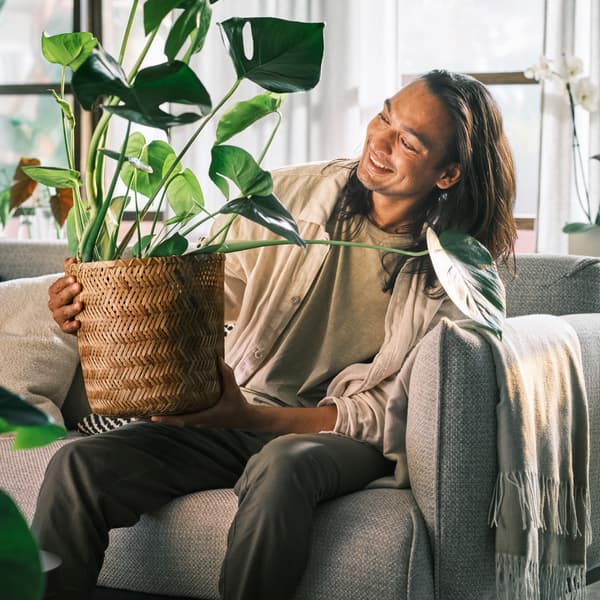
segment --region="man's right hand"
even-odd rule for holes
[[[76,334],[81,324],[75,317],[83,310],[83,303],[73,301],[76,295],[81,292],[81,286],[74,277],[66,274],[52,284],[48,290],[49,296],[48,306],[52,314],[53,319],[65,333]],[[75,262],[75,258],[67,258],[64,262],[65,274],[67,271],[68,266]]]

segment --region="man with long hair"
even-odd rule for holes
[[[141,516],[184,494],[212,488],[234,487],[239,501],[221,571],[220,592],[224,600],[283,600],[293,595],[309,557],[311,519],[318,503],[363,488],[368,482],[391,472],[394,464],[383,454],[384,411],[403,362],[412,348],[443,317],[461,317],[436,280],[429,257],[413,258],[361,248],[314,245],[305,254],[292,246],[264,248],[228,255],[226,266],[226,318],[237,324],[226,340],[226,363],[220,358],[223,392],[217,406],[198,413],[158,417],[66,445],[51,459],[41,491],[33,526],[42,546],[63,558],[64,599],[90,597],[101,567],[110,529],[134,525]],[[432,70],[383,102],[382,110],[369,122],[360,161],[338,161],[282,169],[273,173],[275,192],[294,216],[305,239],[342,240],[414,250],[424,249],[425,229],[461,228],[485,244],[494,259],[507,260],[514,252],[515,227],[511,212],[515,188],[513,164],[497,105],[485,87],[471,77]],[[62,277],[50,289],[50,310],[63,331],[76,333],[81,304],[73,301],[81,286],[71,277]],[[241,218],[230,229],[234,239],[262,239],[272,234]]]

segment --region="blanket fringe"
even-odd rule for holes
[[[520,505],[523,530],[532,527],[561,535],[569,536],[575,539],[585,533],[586,544],[591,543],[591,503],[588,490],[582,487],[574,487],[568,482],[562,482],[549,477],[540,477],[533,471],[498,472],[489,510],[488,519],[490,526],[497,527],[502,504],[509,486],[516,488]],[[584,524],[584,533],[581,529],[580,523]]]
[[[505,554],[496,554],[496,600],[555,600],[559,599],[578,600],[585,600],[585,567],[577,565],[558,565],[541,563],[541,565],[536,561],[529,561],[524,557]]]

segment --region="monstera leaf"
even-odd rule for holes
[[[464,314],[482,327],[501,337],[505,317],[504,288],[490,254],[484,246],[472,237],[462,232],[454,230],[446,230],[438,237],[431,227],[427,231],[427,245],[436,275],[449,297]]]
[[[265,17],[263,18],[231,18],[220,24],[229,46],[229,51],[238,77],[248,79],[268,90],[281,93],[303,91],[313,88],[319,82],[323,49],[323,23],[303,23]],[[251,56],[247,56],[244,47],[243,31],[246,26],[251,29],[252,47]]]
[[[306,246],[305,242],[300,236],[295,222],[293,218],[284,206],[280,202],[275,195],[271,194],[267,196],[251,196],[248,198],[239,198],[226,203],[219,212],[226,214],[236,214],[241,215],[250,220],[263,226],[272,232],[299,246]]]

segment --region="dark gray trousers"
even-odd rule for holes
[[[237,514],[229,531],[227,550],[220,576],[220,593],[223,600],[284,600],[292,596],[307,563],[313,514],[317,503],[361,489],[370,481],[391,472],[391,464],[373,447],[346,437],[327,433],[278,436],[207,427],[185,428],[149,423],[136,423],[114,431],[82,439],[62,447],[49,463],[39,496],[32,527],[41,547],[62,557],[62,600],[79,600],[91,598],[103,561],[110,529],[134,525],[142,514],[156,510],[175,498],[201,490],[234,487],[239,501]]]

